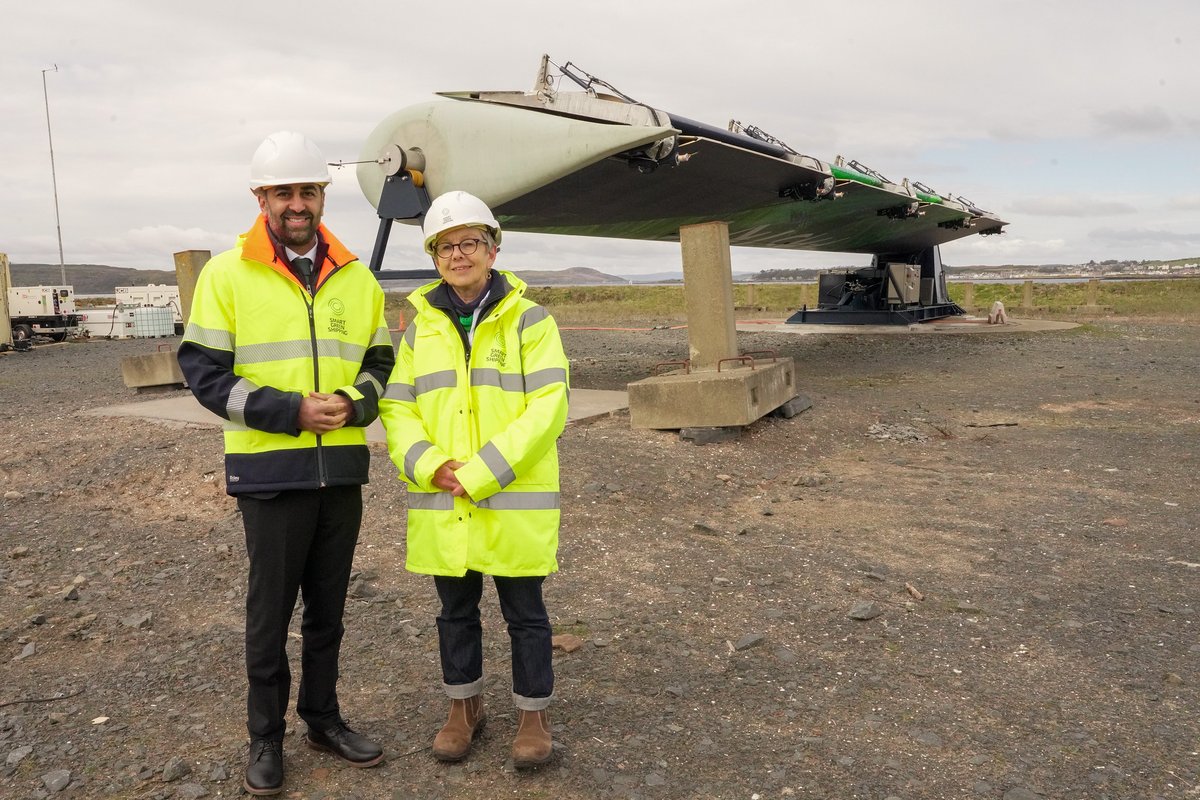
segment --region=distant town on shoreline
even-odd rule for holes
[[[979,266],[945,265],[947,277],[953,281],[1092,278],[1167,278],[1200,276],[1200,257],[1171,260],[1109,260],[1070,264]],[[140,269],[89,264],[66,264],[67,284],[73,287],[77,295],[111,295],[117,286],[138,286],[152,284],[175,285],[176,277],[173,269]],[[555,286],[621,285],[682,282],[682,273],[677,270],[622,276],[613,275],[589,268],[568,268],[560,270],[526,270],[516,267],[511,270],[530,285]],[[735,282],[814,282],[821,273],[861,268],[865,264],[855,265],[832,265],[816,268],[776,269],[753,272],[734,272]],[[12,286],[59,285],[61,272],[59,264],[14,264],[10,265]]]

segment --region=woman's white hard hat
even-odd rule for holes
[[[432,256],[437,239],[442,233],[462,226],[485,227],[490,233],[496,246],[500,245],[501,238],[501,230],[498,222],[486,204],[475,196],[464,191],[450,191],[439,196],[432,201],[423,221],[424,250]]]
[[[332,181],[327,163],[318,147],[304,135],[293,131],[280,131],[270,135],[259,145],[252,158],[250,168],[250,189],[254,189],[275,186],[312,183],[326,185]]]

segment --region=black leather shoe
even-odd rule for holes
[[[254,739],[251,743],[244,781],[244,789],[252,795],[272,795],[281,791],[284,779],[282,742],[276,740]]]
[[[309,729],[305,740],[311,748],[331,753],[358,768],[372,767],[383,760],[383,749],[373,742],[349,728],[343,721],[323,730]]]

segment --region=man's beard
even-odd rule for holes
[[[291,215],[286,217],[282,215],[273,221],[273,229],[281,243],[293,249],[301,246],[310,245],[313,241],[317,228],[317,224],[312,215]],[[287,225],[287,219],[304,219],[308,220],[308,225],[302,229],[292,228]]]

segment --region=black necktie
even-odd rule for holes
[[[308,258],[301,257],[293,259],[292,264],[295,269],[301,276],[306,286],[311,292],[312,284],[312,271],[313,261]]]

